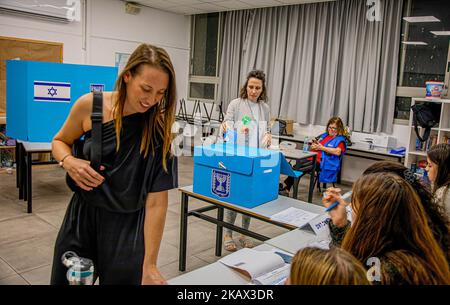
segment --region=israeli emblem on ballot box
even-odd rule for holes
[[[220,197],[224,198],[229,197],[230,193],[230,186],[231,174],[217,170],[212,170],[212,180],[211,178],[212,186],[211,184],[212,190],[211,188],[212,193]]]

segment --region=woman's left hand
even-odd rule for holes
[[[144,285],[167,285],[166,281],[160,273],[155,264],[154,266],[146,267],[143,268],[143,271],[141,284]]]

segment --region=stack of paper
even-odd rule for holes
[[[283,258],[273,251],[259,251],[247,248],[244,248],[219,260],[222,263],[250,277],[253,284],[274,285],[284,284],[290,272],[290,264],[286,264]],[[289,253],[283,253],[285,255],[290,255]]]

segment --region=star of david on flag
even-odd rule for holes
[[[34,101],[45,102],[63,102],[70,103],[70,96],[71,84],[69,83],[56,82],[42,81],[34,81]]]

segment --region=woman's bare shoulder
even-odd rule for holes
[[[82,113],[86,113],[88,114],[92,113],[93,99],[93,92],[82,95],[74,104],[73,107],[74,108]],[[112,106],[113,101],[112,100],[114,96],[114,92],[103,92],[103,108],[107,110],[110,110]]]
[[[87,113],[92,110],[93,96],[93,94],[92,93],[88,93],[83,95],[77,99],[72,107],[72,109],[80,112],[85,112]]]

